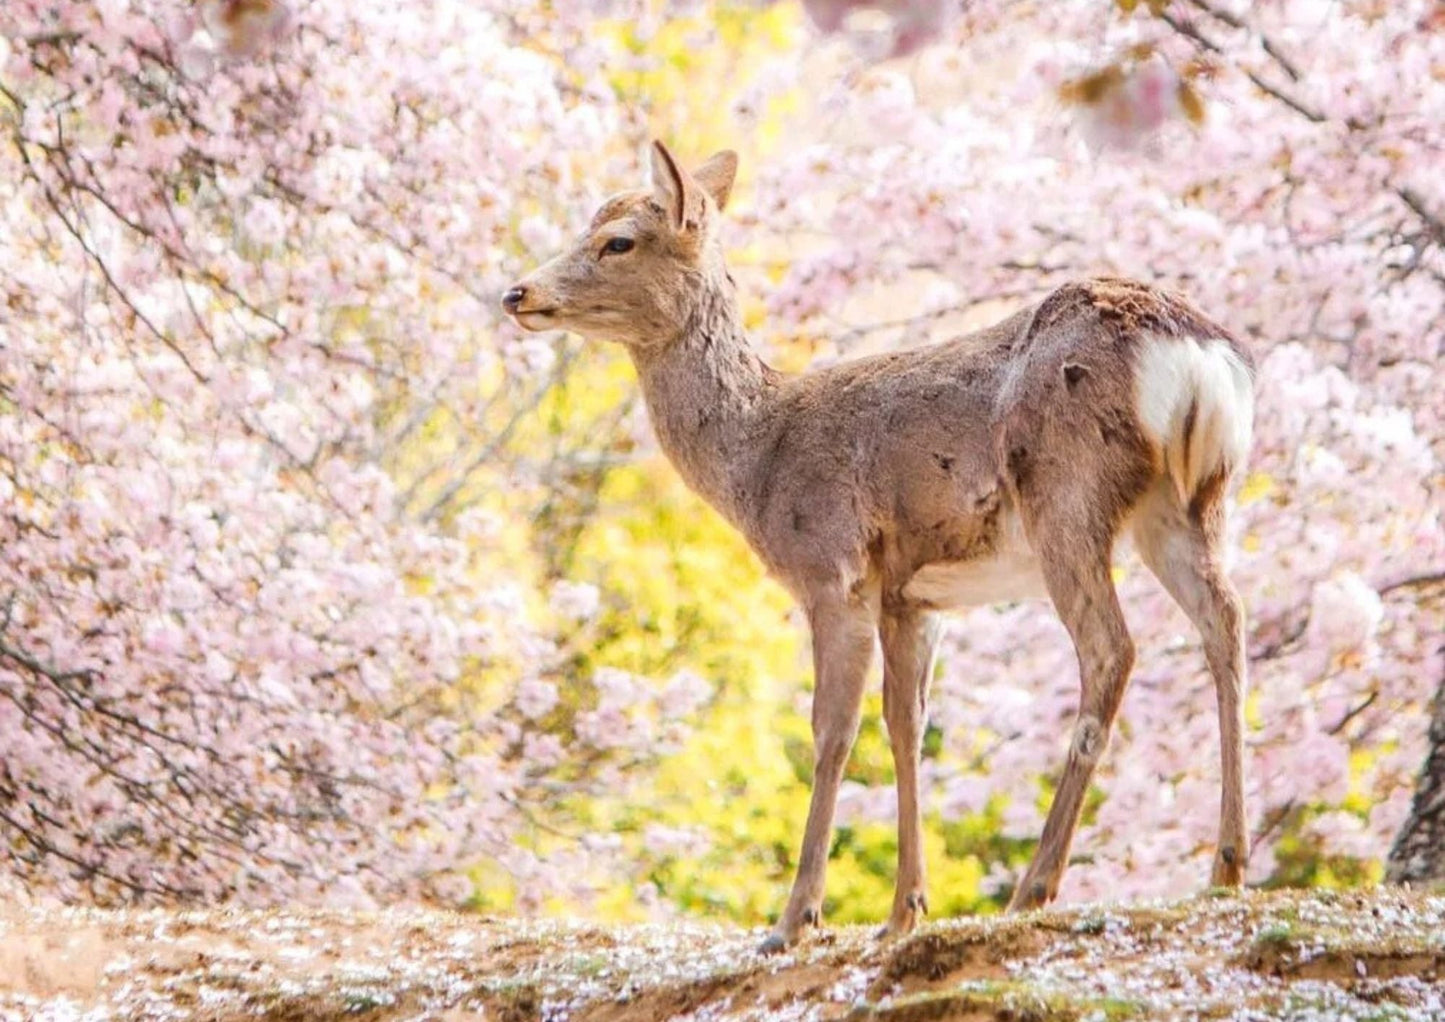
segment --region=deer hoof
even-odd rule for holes
[[[761,954],[768,955],[779,953],[797,942],[803,928],[819,926],[821,919],[820,910],[816,907],[808,907],[802,911],[797,922],[792,924],[788,923],[786,914],[758,949]]]
[[[1212,887],[1241,887],[1243,883],[1244,865],[1234,846],[1223,846],[1219,850],[1214,863],[1211,879]]]
[[[789,946],[790,942],[779,933],[773,932],[758,946],[758,953],[765,956],[769,956],[781,953]]]
[[[901,938],[912,932],[916,927],[917,921],[910,913],[899,918],[892,919],[875,932],[875,939],[884,942]]]
[[[914,930],[928,910],[926,897],[921,893],[916,892],[908,895],[900,906],[895,909],[887,924],[878,931],[877,938],[883,940],[904,936]]]
[[[1044,881],[1025,881],[1015,892],[1008,906],[1010,912],[1024,911],[1045,906],[1053,897]]]

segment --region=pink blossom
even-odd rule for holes
[[[565,618],[576,620],[586,620],[596,616],[600,606],[600,593],[596,586],[589,583],[577,583],[563,580],[554,584],[549,599],[550,606],[553,612]]]
[[[691,671],[685,670],[677,673],[671,678],[659,697],[658,708],[664,718],[673,719],[686,719],[698,711],[713,694],[712,686],[701,676]]]
[[[558,693],[555,685],[550,682],[535,678],[526,678],[518,685],[514,701],[519,711],[528,718],[535,720],[547,714],[558,703]]]
[[[1359,649],[1374,636],[1384,616],[1383,602],[1377,593],[1354,572],[1346,571],[1315,585],[1310,610],[1310,630],[1316,640],[1333,651],[1340,652]]]

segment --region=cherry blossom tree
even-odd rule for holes
[[[443,418],[487,424],[526,405],[512,393],[539,384],[532,364],[549,353],[498,345],[486,333],[514,222],[537,181],[572,182],[572,153],[620,135],[626,121],[596,80],[597,57],[578,33],[562,33],[549,54],[520,46],[533,29],[504,5],[18,2],[0,10],[0,183],[6,254],[0,285],[0,823],[9,867],[32,884],[65,896],[362,900],[398,895],[464,896],[470,887],[445,871],[490,859],[540,891],[567,885],[511,840],[535,784],[579,792],[608,781],[611,761],[645,758],[678,732],[656,721],[656,694],[614,675],[557,707],[555,673],[571,653],[527,611],[527,586],[497,574],[502,518],[476,501],[454,507],[444,481],[394,466],[410,432]],[[587,617],[586,592],[556,593],[562,616]]]

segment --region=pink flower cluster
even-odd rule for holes
[[[364,4],[12,1],[0,8],[0,204],[7,233],[0,288],[0,825],[5,871],[59,897],[341,900],[468,895],[451,870],[493,861],[539,893],[555,884],[557,867],[519,849],[527,799],[607,783],[686,731],[661,693],[611,677],[562,695],[556,682],[564,656],[550,623],[585,620],[597,610],[595,589],[558,585],[553,616],[538,615],[494,567],[501,525],[430,478],[394,467],[420,421],[479,421],[532,379],[506,366],[491,297],[509,277],[510,212],[535,181],[566,190],[575,181],[571,154],[593,148],[625,123],[603,82],[577,78],[591,44],[578,32],[558,34],[553,57],[509,44],[509,5]],[[510,483],[505,464],[482,465]]]

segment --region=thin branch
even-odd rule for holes
[[[1423,573],[1408,575],[1395,579],[1378,588],[1377,593],[1382,596],[1398,590],[1410,588],[1423,588],[1433,585],[1445,583],[1445,569],[1437,569]]]
[[[1380,692],[1377,690],[1372,692],[1359,704],[1348,711],[1336,724],[1329,728],[1327,733],[1331,735],[1339,735],[1351,721],[1364,712],[1378,700]]]
[[[841,349],[862,338],[878,332],[894,329],[908,330],[944,319],[952,315],[961,315],[989,302],[1014,300],[1034,297],[1042,291],[1042,287],[1022,287],[997,291],[961,302],[909,316],[849,327],[831,337],[834,343]],[[920,265],[914,268],[933,268]]]
[[[1265,79],[1252,69],[1244,69],[1245,75],[1259,88],[1294,110],[1314,123],[1325,123],[1328,119],[1325,114],[1303,100]],[[1200,47],[1216,55],[1225,56],[1226,52],[1223,46],[1202,33],[1192,22],[1178,17],[1166,9],[1160,16],[1171,28],[1193,41]],[[1351,127],[1356,126],[1353,121],[1349,123]]]
[[[1302,76],[1298,66],[1268,37],[1260,33],[1256,33],[1264,51],[1275,61],[1291,80],[1299,81]],[[1242,19],[1230,12],[1219,8],[1206,0],[1190,0],[1194,6],[1230,27],[1251,32],[1250,26]]]
[[[1403,202],[1419,217],[1433,236],[1434,241],[1438,244],[1445,245],[1445,217],[1430,210],[1424,197],[1412,187],[1404,186],[1393,189]]]
[[[1251,841],[1251,846],[1258,849],[1272,834],[1296,809],[1296,803],[1294,799],[1290,799],[1270,814],[1255,833]]]

